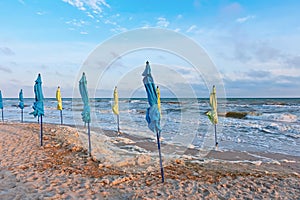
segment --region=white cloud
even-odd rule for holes
[[[0,71],[8,73],[12,73],[11,69],[10,69],[6,67],[4,67],[0,65]]]
[[[75,27],[83,27],[83,26],[88,24],[89,23],[83,20],[80,20],[74,19],[70,21],[65,22],[67,23],[65,24],[69,24]]]
[[[270,70],[273,75],[278,76],[282,76],[295,77],[299,77],[300,73],[300,69],[294,68],[288,69],[288,70],[284,68],[280,68],[276,69],[272,69]]]
[[[62,0],[67,3],[68,3],[73,6],[79,9],[80,10],[87,10],[87,8],[93,10],[93,11],[99,13],[97,12],[102,12],[102,7],[106,7],[110,8],[109,4],[107,4],[105,0]]]
[[[177,14],[177,19],[182,19],[183,17],[183,15],[179,14],[178,16]]]
[[[158,22],[157,20],[157,25],[158,27],[162,27],[165,28],[169,26],[170,22],[168,21],[167,20],[167,19],[163,17],[161,17],[157,18]]]
[[[94,16],[89,12],[87,12],[87,16],[93,19],[94,19]]]
[[[196,25],[191,25],[193,26],[190,26],[186,32],[189,33],[195,30],[197,27]]]
[[[85,9],[83,1],[79,0],[62,0],[67,3],[68,3],[73,6],[78,8],[80,10],[86,10],[86,7]]]
[[[178,32],[182,31],[181,30],[180,28],[177,28],[173,31]]]
[[[117,25],[117,23],[109,20],[108,19],[103,22],[106,24]]]
[[[11,48],[7,47],[0,47],[0,56],[2,54],[7,56],[11,56],[16,54],[15,53]]]
[[[25,2],[22,0],[18,0],[21,4],[25,5]]]
[[[38,15],[45,15],[47,13],[42,11],[41,12],[39,11],[35,13]]]
[[[85,31],[81,31],[80,34],[85,35],[87,35],[89,33]]]
[[[251,15],[241,18],[236,19],[236,22],[241,23],[243,23],[250,20],[255,18],[255,16],[254,15]]]

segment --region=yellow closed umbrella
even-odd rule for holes
[[[115,87],[113,97],[114,95],[114,105],[112,106],[112,110],[115,115],[117,115],[117,119],[118,133],[120,133],[119,120],[119,109],[118,98],[118,94],[117,87]]]
[[[211,111],[210,111],[207,113],[208,117],[213,124],[214,124],[215,132],[215,143],[216,147],[218,146],[217,137],[216,129],[216,125],[218,122],[217,106],[216,89],[214,85],[212,91],[210,94],[210,101]]]
[[[57,106],[57,110],[60,110],[61,120],[61,124],[63,124],[62,109],[63,109],[62,106],[62,101],[60,87],[58,86],[56,93],[56,99],[58,103]]]
[[[160,115],[160,119],[162,117],[161,108],[160,92],[159,86],[158,85],[156,89],[157,97],[157,101],[158,107],[157,105]]]

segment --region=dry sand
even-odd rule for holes
[[[165,183],[161,183],[160,174],[155,143],[150,146],[146,144],[147,139],[134,137],[124,134],[119,136],[113,132],[96,130],[100,136],[92,136],[93,146],[92,158],[87,156],[86,148],[86,135],[74,127],[44,124],[44,147],[39,147],[39,125],[26,123],[22,124],[16,123],[0,124],[0,199],[300,199],[300,158],[278,154],[259,153],[259,157],[243,152],[226,152],[212,151],[204,158],[198,159],[188,155],[178,158],[168,158],[164,157]],[[195,150],[190,150],[185,153],[195,155]],[[246,159],[250,162],[239,162]],[[131,149],[133,153],[128,153]]]

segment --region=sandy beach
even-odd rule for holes
[[[44,147],[39,147],[39,123],[5,123],[0,125],[0,199],[300,199],[300,157],[279,154],[246,152],[232,152],[212,151],[202,158],[197,158],[195,150],[187,150],[185,154],[176,158],[164,155],[165,183],[161,183],[158,159],[155,143],[144,138],[133,137],[127,134],[118,135],[111,131],[93,130],[98,136],[92,135],[92,157],[87,156],[87,137],[83,130],[78,130],[74,127],[49,124],[44,124]]]

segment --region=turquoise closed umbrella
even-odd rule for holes
[[[40,134],[40,143],[42,147],[43,145],[43,123],[42,118],[44,114],[44,108],[43,101],[44,99],[42,89],[42,83],[41,76],[42,75],[38,74],[38,78],[36,79],[34,87],[35,99],[34,105],[31,107],[35,110],[29,114],[34,114],[34,117],[38,116],[39,119],[40,117],[40,123],[41,127]]]
[[[85,124],[87,123],[88,125],[88,134],[89,152],[90,157],[91,155],[91,149],[90,132],[90,124],[91,120],[90,115],[90,111],[89,100],[87,86],[87,82],[86,77],[84,71],[82,75],[82,76],[79,82],[79,88],[82,100],[84,104],[83,110],[81,114],[82,115],[82,119]]]
[[[2,93],[0,89],[0,108],[2,111],[2,120],[4,123],[4,119],[3,108],[3,104]]]
[[[160,121],[160,113],[158,107],[158,100],[156,91],[156,87],[153,80],[151,73],[151,68],[148,61],[146,63],[146,67],[142,75],[144,76],[143,81],[147,94],[148,102],[150,106],[147,110],[146,113],[146,120],[148,124],[149,129],[155,133],[156,133],[157,137],[158,151],[159,151],[160,165],[161,170],[162,182],[164,182],[164,173],[162,163],[161,153],[160,144],[160,136],[161,132]]]
[[[21,121],[23,124],[23,116],[24,102],[23,93],[22,88],[19,93],[19,105],[18,106],[21,110]]]

